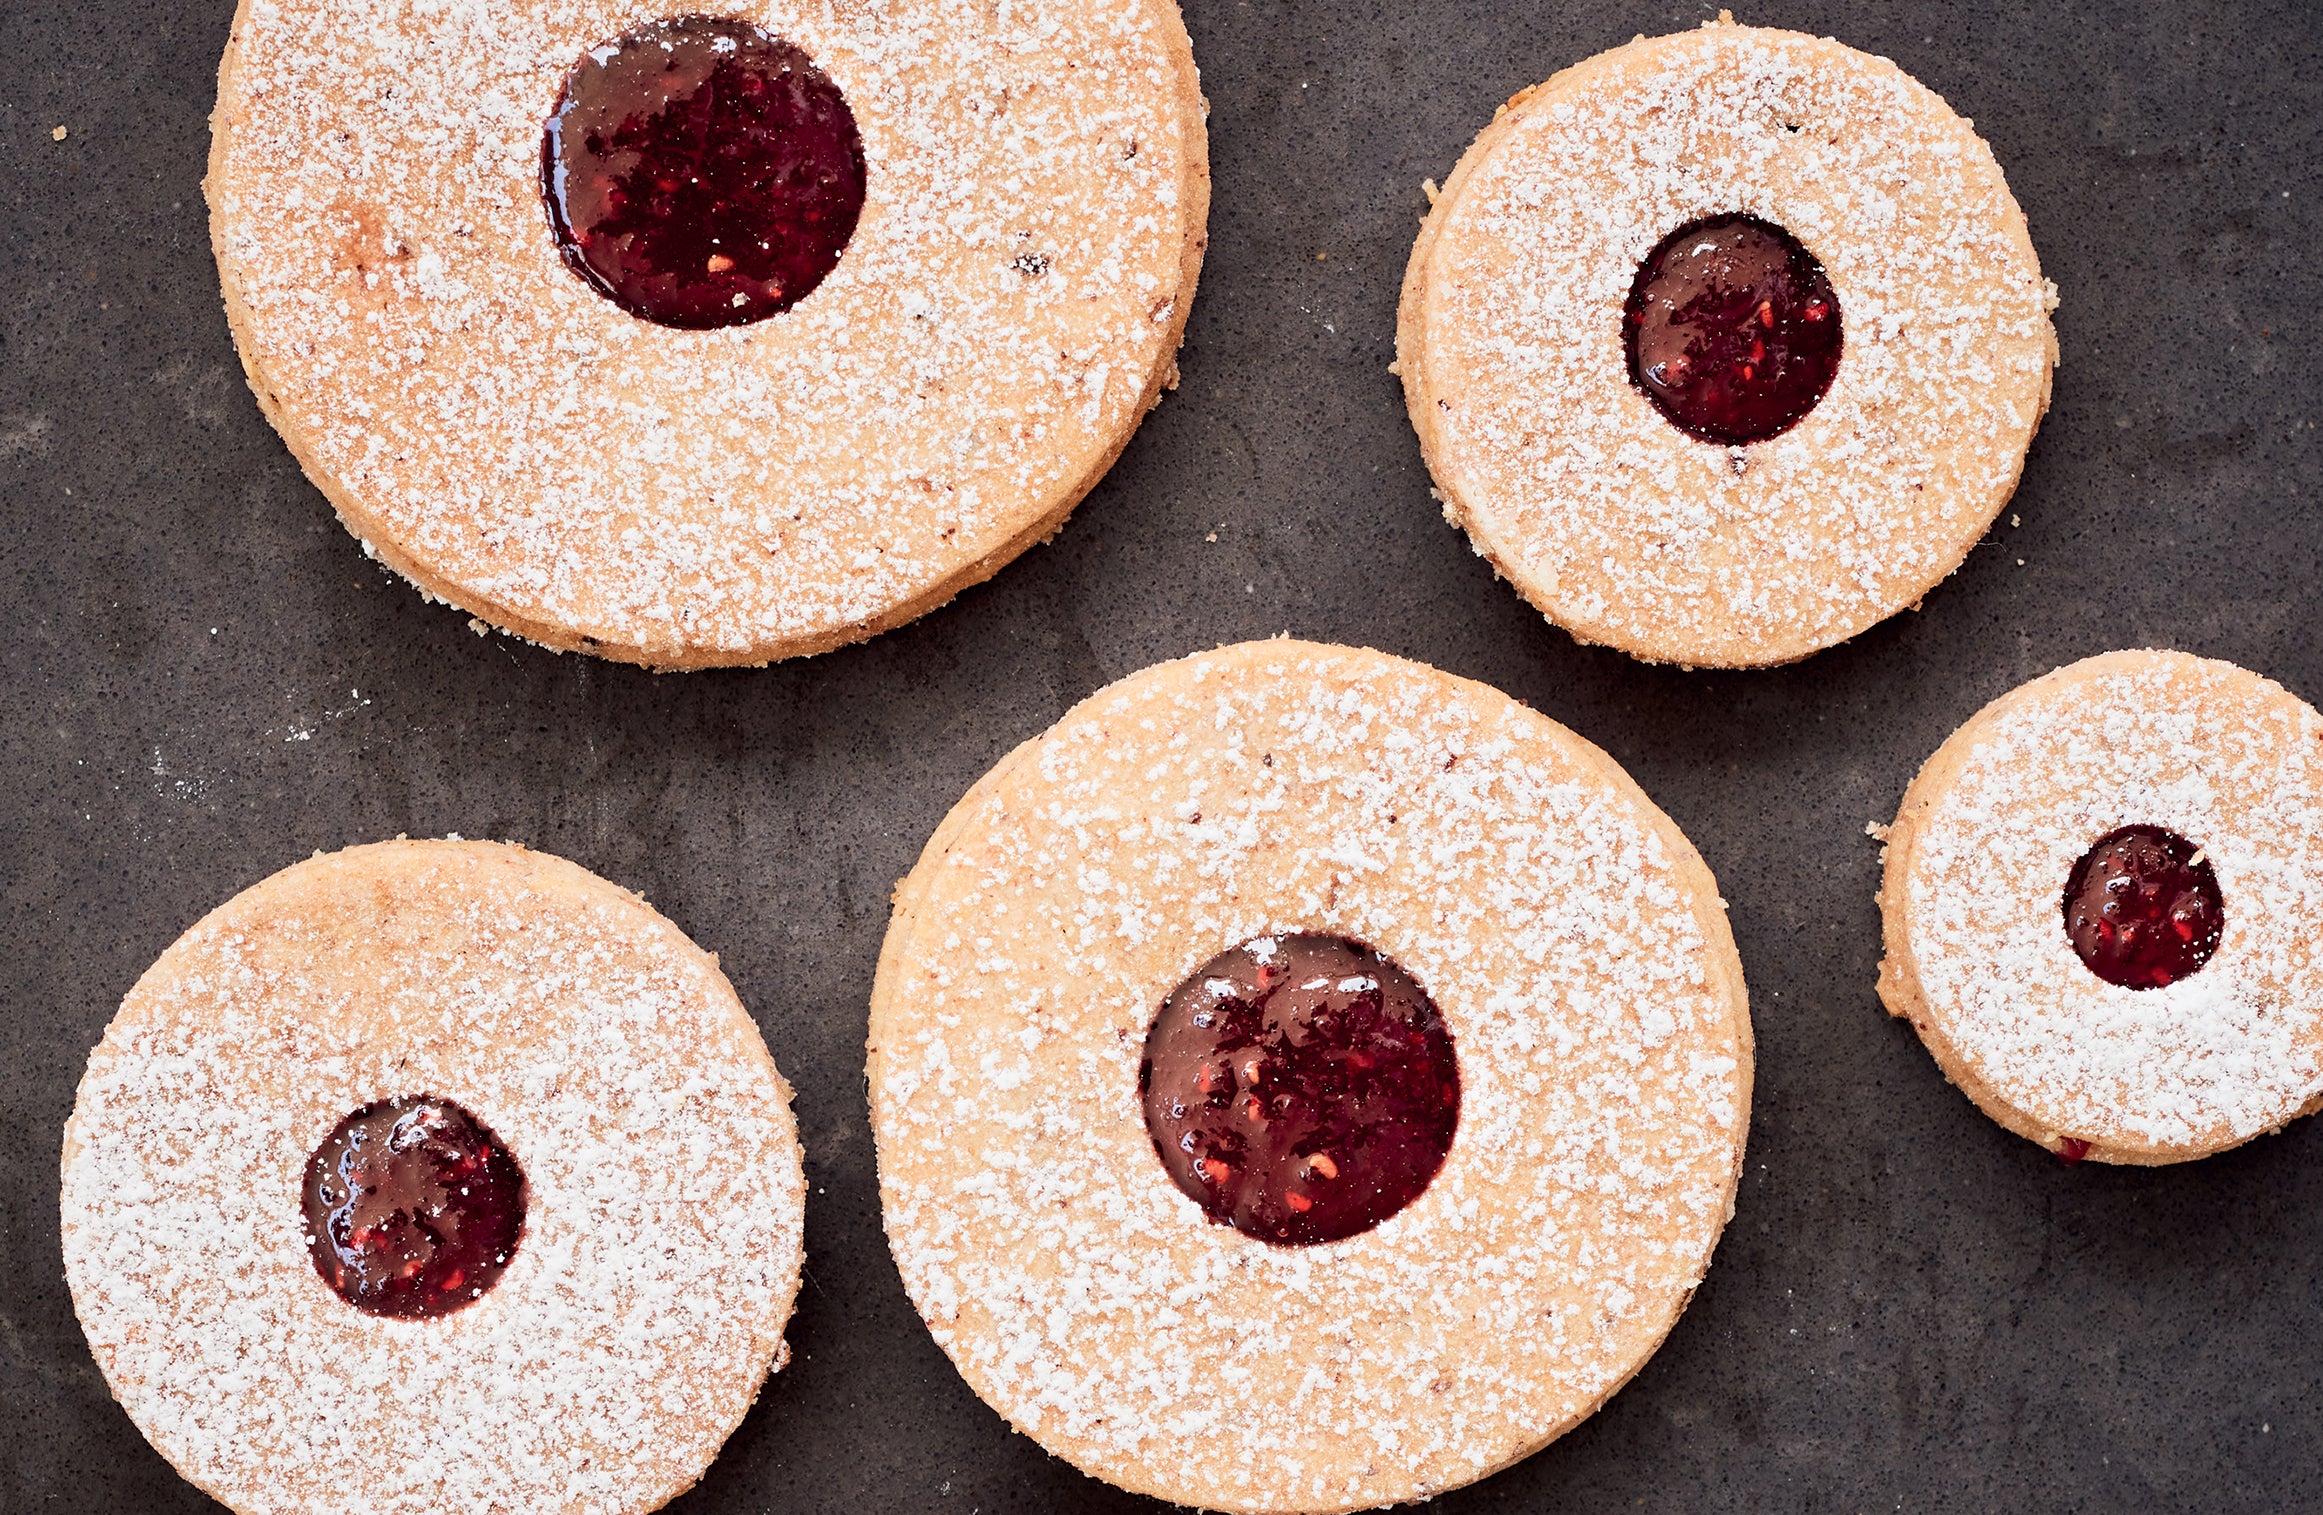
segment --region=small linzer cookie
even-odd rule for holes
[[[1910,786],[1888,839],[1880,900],[1887,944],[1877,988],[1890,1013],[1910,1020],[1948,1077],[1999,1123],[2068,1159],[2156,1165],[2218,1153],[2314,1109],[2323,1083],[2323,717],[2273,682],[2229,664],[2168,651],[2123,651],[2090,658],[2037,679],[1989,705],[1943,743]]]
[[[229,318],[260,405],[365,548],[432,595],[539,643],[667,668],[764,662],[850,643],[932,609],[1056,531],[1173,379],[1206,236],[1205,104],[1176,0],[1047,0],[895,6],[728,0],[709,14],[663,14],[608,0],[446,6],[413,0],[242,0],[222,65],[207,190]]]
[[[1447,516],[1537,608],[1582,641],[1609,644],[1647,661],[1742,667],[1786,662],[1843,640],[1911,604],[1956,567],[2012,493],[2051,392],[2054,290],[2042,277],[2024,220],[1986,143],[1936,95],[1886,60],[1798,33],[1735,26],[1727,15],[1699,30],[1625,44],[1512,98],[1464,155],[1427,217],[1404,279],[1396,351],[1409,409]]]
[[[1734,1198],[1751,1097],[1751,1036],[1741,970],[1712,876],[1678,830],[1604,753],[1492,689],[1378,653],[1276,639],[1166,663],[1098,692],[986,775],[945,819],[899,891],[873,994],[869,1073],[887,1233],[911,1298],[969,1384],[1016,1427],[1096,1477],[1182,1504],[1237,1511],[1340,1511],[1430,1497],[1534,1452],[1600,1406],[1662,1343],[1702,1277]]]
[[[694,1484],[786,1353],[781,1340],[800,1278],[804,1184],[788,1089],[715,961],[639,899],[567,862],[497,843],[396,841],[313,858],[240,893],[181,937],[134,986],[91,1057],[64,1140],[61,1245],[74,1303],[100,1368],[134,1423],[183,1476],[236,1511],[422,1515],[445,1510],[648,1512]]]

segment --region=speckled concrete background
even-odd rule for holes
[[[1985,700],[2053,665],[2114,646],[2172,645],[2245,663],[2320,698],[2323,258],[2323,11],[2301,5],[1759,5],[1743,19],[1828,33],[1897,60],[1972,117],[1997,150],[2063,298],[2057,401],[2004,524],[1924,606],[1805,664],[1764,674],[1684,674],[1577,647],[1526,609],[1439,519],[1390,375],[1394,296],[1422,199],[1502,98],[1609,44],[1698,22],[1715,7],[1434,0],[1188,0],[1188,19],[1213,105],[1214,239],[1174,393],[1058,539],[935,616],[865,646],[772,670],[659,677],[484,638],[367,562],[262,420],[240,378],[221,312],[198,185],[226,0],[9,0],[0,75],[0,901],[0,1511],[204,1509],[112,1404],[69,1309],[55,1232],[59,1136],[86,1053],[134,977],[199,913],[299,856],[399,832],[504,837],[563,854],[645,894],[723,960],[797,1090],[814,1194],[796,1353],[683,1512],[1118,1510],[1138,1505],[1052,1460],[972,1398],[913,1315],[882,1245],[860,1063],[866,1000],[890,889],[946,807],[998,756],[1099,685],[1164,657],[1271,632],[1368,643],[1499,685],[1609,749],[1696,841],[1723,883],[1752,984],[1761,1062],[1747,1179],[1709,1281],[1665,1349],[1604,1412],[1542,1456],[1440,1504],[1446,1510],[2312,1509],[2323,1473],[2323,1142],[2314,1120],[2215,1160],[2162,1171],[2069,1170],[1980,1117],[1875,1003],[1874,819],[1887,819],[1918,761]]]

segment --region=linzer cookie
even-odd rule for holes
[[[1432,1496],[1523,1458],[1589,1415],[1658,1348],[1700,1281],[1732,1205],[1750,1105],[1751,1037],[1741,971],[1713,878],[1683,837],[1604,753],[1492,689],[1377,653],[1276,639],[1163,664],[1097,693],[986,775],[945,819],[899,891],[873,994],[869,1070],[887,1233],[911,1298],[970,1386],[1019,1429],[1096,1477],[1181,1504],[1236,1511],[1341,1511]]]
[[[2162,1164],[2221,1152],[2317,1107],[2323,1068],[2323,717],[2273,682],[2229,664],[2170,651],[2122,651],[2088,659],[2035,680],[1988,706],[1942,744],[1909,788],[1888,841],[1881,899],[1887,946],[1877,988],[1890,1013],[1910,1020],[1949,1078],[1999,1123],[2072,1161]]]
[[[1409,409],[1446,514],[1535,606],[1574,635],[1652,661],[1743,667],[1787,662],[1848,638],[1921,597],[1958,565],[2012,493],[2048,400],[2057,347],[2048,314],[2056,302],[1991,149],[1940,98],[1887,61],[1798,33],[1735,26],[1727,16],[1694,32],[1637,41],[1584,61],[1504,105],[1461,160],[1426,218],[1404,280],[1396,348]]]
[[[207,189],[229,317],[260,405],[365,548],[434,596],[540,643],[668,668],[763,662],[851,642],[926,612],[1055,531],[1170,383],[1205,241],[1208,189],[1203,100],[1175,0],[1025,0],[888,7],[759,0],[710,15],[642,12],[604,0],[451,7],[408,0],[244,0],[224,58]]]
[[[637,898],[567,862],[495,843],[392,842],[319,857],[274,875],[214,911],[170,948],[133,988],[90,1060],[64,1140],[61,1243],[74,1303],[105,1379],[139,1429],[186,1478],[236,1511],[419,1515],[448,1510],[649,1512],[695,1483],[779,1363],[802,1260],[803,1170],[786,1085],[714,960]]]

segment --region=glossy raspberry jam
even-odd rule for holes
[[[1393,961],[1361,944],[1336,936],[1292,935],[1254,940],[1215,957],[1166,998],[1146,1037],[1140,1082],[1147,1127],[1169,1176],[1215,1221],[1269,1243],[1306,1246],[1356,1235],[1393,1216],[1423,1192],[1441,1167],[1457,1125],[1461,1086],[1452,1039],[1428,994]]]
[[[311,1255],[325,1282],[346,1301],[369,1313],[401,1318],[439,1317],[474,1301],[495,1283],[516,1251],[525,1219],[528,1191],[518,1163],[492,1132],[458,1104],[425,1095],[373,1103],[345,1117],[312,1156],[305,1171],[302,1204]]]
[[[2062,896],[2065,928],[2077,953],[2092,972],[2109,983],[2133,989],[2162,988],[2199,970],[2216,951],[2223,929],[2223,903],[2213,867],[2196,843],[2157,825],[2131,825],[2109,833],[2094,844],[2073,868]]]
[[[797,47],[742,20],[689,15],[643,25],[590,50],[573,68],[545,127],[542,159],[543,193],[556,239],[569,267],[626,311],[664,326],[704,330],[756,321],[788,309],[813,291],[837,264],[857,225],[867,187],[864,148],[852,112],[838,87]]]
[[[1812,410],[1830,388],[1844,345],[1838,299],[1820,263],[1783,227],[1752,216],[1730,213],[1689,223],[1666,236],[1640,265],[1624,308],[1623,335],[1629,376],[1667,420],[1695,437],[1729,447],[1764,440],[1786,431]]]

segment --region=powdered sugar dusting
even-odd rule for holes
[[[2017,693],[1978,729],[1965,762],[1922,819],[1904,889],[1911,957],[1932,1016],[1969,1067],[2005,1100],[2066,1136],[2103,1142],[2124,1133],[2142,1143],[2176,1147],[2227,1145],[2283,1122],[2323,1084],[2323,884],[2323,718],[2271,682],[2222,663],[2176,654],[2134,653],[2071,667]],[[2134,990],[2105,983],[2079,961],[2063,928],[2062,894],[2073,865],[2097,839],[2124,824],[2160,824],[2196,842],[2216,872],[2226,910],[2219,950],[2198,972],[2163,988]]]
[[[2054,304],[1990,148],[1936,96],[1888,62],[1798,34],[1716,25],[1595,58],[1508,108],[1464,162],[1414,259],[1399,349],[1407,391],[1450,515],[1550,616],[1582,636],[1663,660],[1724,664],[1783,661],[1843,639],[1911,602],[1953,569],[2011,493],[2048,396]],[[1783,436],[1737,450],[1698,441],[1666,422],[1626,378],[1622,306],[1641,260],[1677,225],[1738,210],[1785,226],[1822,262],[1840,296],[1846,353],[1824,400]]]
[[[381,554],[472,609],[554,639],[654,661],[744,661],[827,647],[920,600],[982,577],[1092,484],[1150,401],[1178,343],[1207,208],[1206,152],[1182,26],[1169,0],[779,0],[711,5],[801,45],[847,94],[869,155],[869,196],[852,242],[830,279],[787,315],[721,332],[677,332],[634,320],[562,266],[537,192],[542,128],[565,72],[584,49],[663,13],[618,0],[546,0],[508,8],[414,0],[249,0],[226,81],[210,185],[219,258],[254,381],[309,470]]]
[[[1593,749],[1494,691],[1376,654],[1277,640],[1165,665],[1099,693],[979,787],[940,832],[902,892],[873,1007],[872,1093],[890,1240],[913,1300],[971,1384],[1022,1429],[1099,1476],[1183,1502],[1236,1510],[1335,1510],[1419,1497],[1467,1482],[1527,1452],[1589,1411],[1651,1355],[1699,1280],[1730,1207],[1749,1097],[1749,1032],[1729,937],[1684,842]],[[1461,1123],[1441,1173],[1412,1205],[1368,1233],[1324,1246],[1278,1249],[1209,1223],[1163,1172],[1142,1119],[1137,1076],[1145,1027],[1168,992],[1223,946],[1296,930],[1336,932],[1380,947],[1426,987],[1455,1037],[1462,1083]]]
[[[630,1512],[655,1508],[700,1476],[778,1358],[799,1270],[804,1187],[786,1091],[724,981],[666,921],[571,866],[481,844],[390,844],[307,863],[244,894],[189,932],[139,983],[92,1057],[67,1136],[62,1205],[64,1254],[78,1312],[109,1383],[141,1430],[182,1472],[236,1509],[255,1512]],[[299,1203],[302,1163],[341,1116],[377,1098],[426,1092],[457,1100],[494,1130],[522,1164],[531,1190],[526,1230],[506,1273],[479,1301],[439,1320],[401,1320],[360,1313],[331,1293],[308,1255]]]

